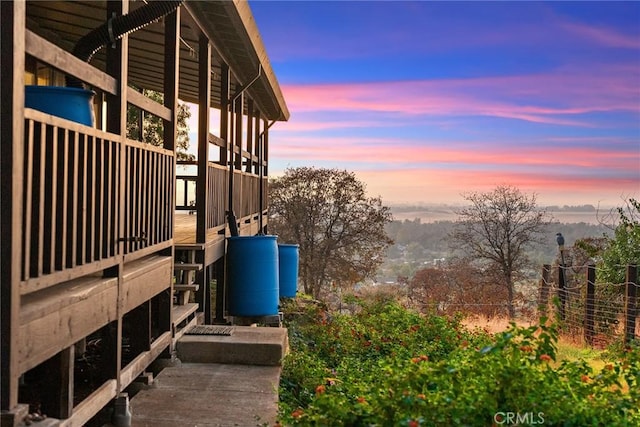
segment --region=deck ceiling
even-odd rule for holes
[[[212,42],[212,107],[219,107],[221,63],[226,61],[232,72],[232,93],[255,78],[261,64],[262,70],[260,78],[247,90],[248,94],[264,117],[270,120],[287,120],[290,114],[270,63],[248,4],[240,1],[215,1],[187,0],[182,8],[180,55],[180,70],[179,97],[184,101],[197,103],[199,91],[198,84],[198,38],[201,30]],[[101,25],[106,17],[106,1],[28,1],[27,6],[27,24],[30,29],[70,52],[79,39],[91,30]],[[163,20],[161,20],[129,35],[129,82],[139,87],[162,92],[163,84],[164,52]],[[91,64],[105,71],[105,48],[96,54]],[[143,1],[130,1],[130,11],[143,5]]]

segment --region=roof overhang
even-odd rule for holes
[[[179,96],[183,101],[197,103],[199,94],[198,69],[198,41],[202,32],[208,37],[213,47],[212,57],[211,106],[217,109],[220,105],[220,86],[221,64],[226,63],[230,68],[232,75],[232,93],[250,82],[256,77],[261,66],[260,76],[246,91],[263,117],[272,121],[288,120],[289,112],[248,3],[244,1],[216,1],[186,0],[182,7]],[[34,31],[70,52],[80,38],[103,23],[106,16],[106,1],[27,1],[28,26]],[[129,58],[128,67],[129,81],[138,87],[161,91],[163,87],[164,50],[163,21],[161,20],[129,35]],[[103,48],[92,61],[92,65],[104,71],[105,67],[105,57]],[[142,6],[144,1],[130,1],[130,10]]]

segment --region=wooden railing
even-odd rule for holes
[[[111,263],[116,263],[113,259],[118,253],[117,236],[118,213],[117,204],[119,197],[118,174],[121,156],[117,136],[29,109],[25,109],[25,133],[23,209],[23,224],[24,230],[22,260],[23,293],[49,286],[62,280],[75,278]]]
[[[225,225],[226,221],[225,213],[228,205],[228,169],[221,165],[209,162],[208,167],[208,184],[206,229],[209,230]]]
[[[104,269],[116,264],[118,255],[126,255],[129,260],[169,245],[173,235],[173,196],[175,181],[174,157],[171,151],[132,141],[120,142],[124,139],[119,136],[30,109],[25,109],[25,123],[23,207],[22,294],[27,293]],[[120,219],[124,215],[124,230],[120,231]],[[119,241],[124,241],[123,253],[119,252]]]
[[[125,243],[124,253],[129,254],[145,249],[157,250],[159,245],[166,246],[173,237],[173,197],[175,190],[175,169],[173,152],[147,144],[127,140],[125,147],[125,160],[124,164],[125,190],[124,236],[121,237]],[[131,255],[127,256],[127,261],[146,254],[147,250],[135,256]]]
[[[255,175],[244,172],[241,174],[242,192],[243,197],[241,197],[241,212],[238,217],[244,217],[250,215],[258,214],[260,212],[259,199],[260,186],[259,177]]]
[[[228,166],[215,162],[209,162],[207,168],[207,190],[206,201],[207,205],[205,222],[207,232],[217,229],[218,231],[227,224],[226,212],[229,208],[229,170]],[[250,219],[266,209],[267,201],[264,193],[262,210],[260,206],[260,177],[252,173],[234,170],[233,199],[233,209],[237,219]],[[176,185],[180,187],[181,196],[176,201],[175,210],[197,210],[197,206],[190,204],[187,194],[197,194],[197,175],[178,175],[176,179]],[[262,181],[263,191],[266,191],[267,179],[263,177]],[[178,165],[187,164],[193,164],[193,162],[179,162]],[[217,137],[212,139],[219,141]]]

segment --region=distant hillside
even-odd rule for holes
[[[395,220],[386,226],[388,234],[395,243],[388,249],[386,261],[380,270],[378,280],[382,282],[387,281],[394,281],[400,276],[411,277],[418,269],[433,265],[442,258],[449,258],[451,254],[447,236],[452,230],[456,216],[454,207],[437,206],[431,207],[420,206],[398,212],[391,207]],[[604,219],[606,215],[597,213],[595,210],[582,212],[560,210],[552,212],[554,220],[545,232],[544,239],[545,243],[529,251],[529,256],[535,266],[554,262],[558,249],[555,236],[558,231],[564,235],[567,247],[572,246],[576,240],[591,237],[612,236],[612,228],[600,223],[598,218]]]
[[[440,221],[455,221],[457,218],[456,211],[461,206],[443,205],[390,205],[395,220],[403,221],[408,220],[412,221],[418,219],[423,223],[432,223]],[[548,206],[544,208],[550,213],[553,218],[554,222],[571,224],[572,223],[583,223],[596,225],[606,221],[607,217],[610,213],[610,209],[599,209],[592,205],[569,206]]]

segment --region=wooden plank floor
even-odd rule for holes
[[[189,426],[208,427],[255,426],[274,425],[277,414],[278,388],[281,366],[264,366],[184,363],[180,366],[166,368],[157,376],[152,387],[141,391],[131,400],[132,427],[185,427]]]
[[[197,217],[195,214],[191,214],[180,212],[176,212],[175,217],[174,240],[174,244],[191,244],[196,242],[196,221]]]
[[[177,211],[175,215],[174,244],[180,245],[196,244],[196,239],[197,215],[193,214],[189,214],[185,211]],[[216,229],[212,229],[207,235],[207,241],[213,241],[220,237]]]

